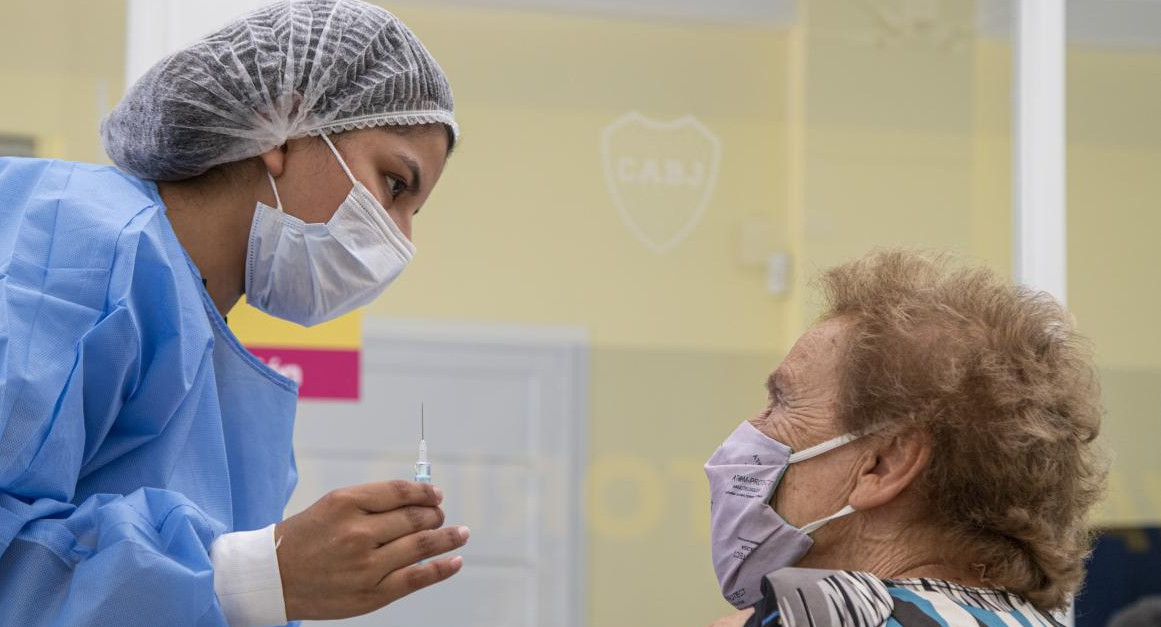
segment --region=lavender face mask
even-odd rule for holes
[[[711,537],[714,566],[724,598],[739,609],[753,605],[761,598],[760,583],[764,576],[779,569],[792,566],[804,556],[814,543],[809,535],[830,521],[855,512],[849,504],[837,513],[798,529],[781,518],[769,503],[787,467],[791,464],[811,458],[853,441],[860,436],[844,435],[793,454],[790,447],[765,435],[746,420],[723,443],[705,465],[711,492]]]

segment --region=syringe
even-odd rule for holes
[[[431,466],[428,462],[427,449],[425,439],[425,426],[424,407],[421,402],[421,437],[419,445],[419,455],[418,460],[415,465],[415,481],[429,483],[431,482]]]

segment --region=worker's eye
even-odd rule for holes
[[[386,175],[385,179],[389,193],[393,199],[398,196],[408,189],[407,185],[403,180],[390,175]]]

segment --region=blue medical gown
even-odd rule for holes
[[[7,625],[226,625],[214,592],[209,546],[221,533],[261,528],[280,520],[296,479],[291,443],[297,385],[269,369],[238,344],[206,294],[200,276],[172,231],[156,186],[107,167],[44,160],[0,159],[0,623]]]

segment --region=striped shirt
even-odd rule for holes
[[[1052,615],[1037,609],[1019,596],[997,589],[973,588],[937,579],[915,579],[881,580],[868,573],[789,568],[768,575],[762,582],[763,598],[754,606],[755,612],[745,627],[1063,627]]]

